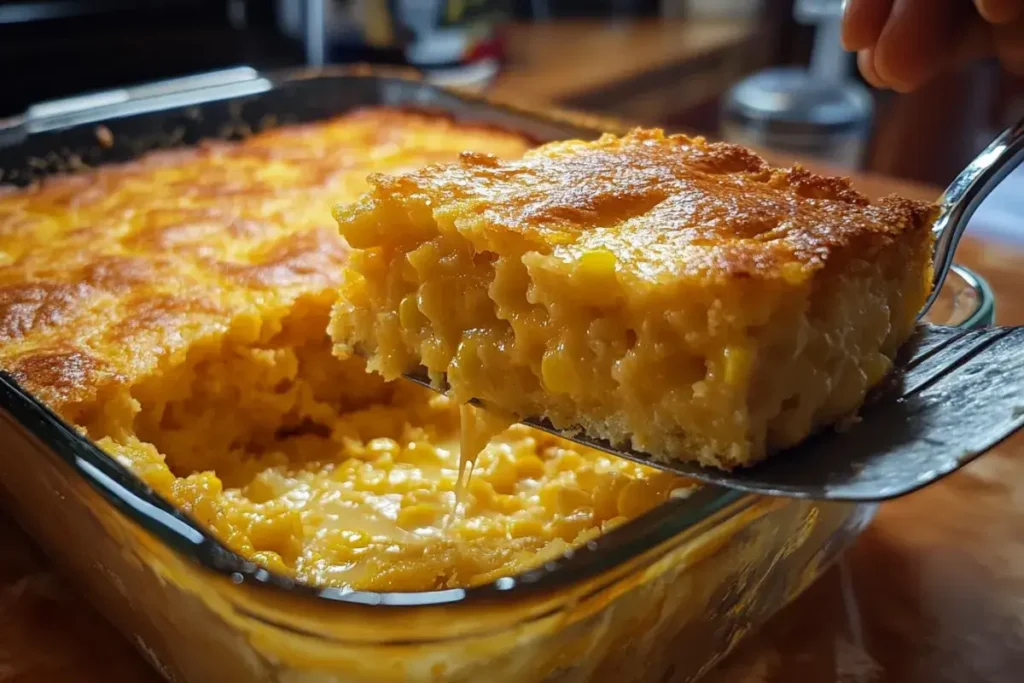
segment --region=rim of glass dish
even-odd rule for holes
[[[21,426],[68,464],[108,501],[128,518],[201,567],[240,584],[274,588],[289,595],[337,603],[405,608],[514,601],[536,593],[554,592],[599,576],[651,551],[728,510],[729,517],[759,500],[756,496],[703,485],[690,498],[667,501],[648,512],[598,537],[593,541],[539,567],[477,587],[407,593],[355,591],[310,586],[273,573],[237,555],[193,519],[163,499],[126,468],[82,436],[17,384],[9,374],[0,371],[0,407],[10,412]],[[486,97],[448,91],[420,82],[411,82],[402,76],[331,67],[313,70],[297,69],[274,74],[273,87],[323,78],[334,88],[341,78],[376,80],[393,88],[407,88],[414,92],[413,103],[441,92],[445,98],[481,106],[520,122],[525,119],[597,134],[599,130],[588,122],[556,112],[493,102]],[[983,278],[966,268],[954,266],[954,274],[976,293],[977,306],[959,325],[969,329],[991,323],[995,305],[992,291]]]
[[[556,559],[521,574],[474,587],[418,592],[389,592],[355,591],[308,585],[271,572],[233,552],[197,522],[154,492],[129,470],[74,430],[34,397],[23,390],[10,375],[0,372],[0,404],[28,431],[86,479],[110,503],[133,521],[203,568],[231,579],[234,583],[276,588],[294,596],[347,604],[412,608],[431,606],[504,602],[582,584],[636,559],[732,508],[726,519],[760,500],[757,496],[710,486],[699,486],[689,498],[668,501]],[[956,266],[953,273],[975,296],[975,307],[958,326],[972,328],[991,324],[994,312],[994,294],[984,278],[967,268]]]
[[[965,318],[962,322],[956,323],[945,321],[935,324],[949,324],[966,329],[975,329],[994,324],[996,311],[995,296],[993,291],[987,280],[969,268],[954,263],[951,269],[951,274],[959,277],[969,290],[975,293],[976,299],[976,304],[973,310]]]

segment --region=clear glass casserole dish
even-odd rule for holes
[[[168,679],[179,681],[612,681],[691,680],[710,667],[744,635],[809,585],[873,518],[874,506],[766,499],[705,487],[685,499],[674,499],[564,557],[526,573],[477,588],[415,593],[376,594],[311,588],[274,575],[237,556],[20,389],[7,375],[0,374],[0,487],[5,505],[96,605]],[[458,117],[516,128],[539,138],[596,133],[584,123],[499,106],[416,83],[371,75],[296,75],[235,79],[167,100],[164,92],[126,108],[65,108],[0,134],[12,143],[0,148],[0,167],[25,173],[62,146],[100,162],[129,154],[124,149],[84,150],[97,120],[117,130],[120,141],[134,132],[154,140],[186,119],[197,123],[174,141],[214,135],[228,117],[261,117],[276,111],[311,121],[356,106],[378,103],[439,107]],[[992,296],[984,281],[961,269],[948,280],[932,321],[970,327],[992,323]],[[202,99],[200,118],[181,108],[185,96],[190,110]]]

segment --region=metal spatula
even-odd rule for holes
[[[640,452],[618,449],[583,434],[562,434],[544,419],[526,418],[523,423],[605,452],[720,486],[762,494],[824,500],[879,501],[910,493],[959,469],[1024,425],[1024,328],[997,327],[971,331],[923,324],[903,350],[890,380],[870,396],[857,423],[842,432],[830,429],[753,467],[726,472],[685,462],[659,463]],[[932,306],[952,264],[954,251],[972,214],[996,185],[1024,158],[1024,120],[1003,133],[956,178],[940,200],[941,214],[935,226],[936,239],[933,290],[921,315]],[[425,373],[411,373],[407,378],[430,387]]]

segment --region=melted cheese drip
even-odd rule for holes
[[[449,521],[457,515],[472,474],[473,467],[478,456],[494,438],[506,430],[518,421],[512,414],[492,409],[484,409],[467,403],[460,406],[460,446],[458,476],[456,484],[454,509]]]

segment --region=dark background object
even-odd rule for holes
[[[596,18],[612,16],[624,18],[635,17],[655,17],[659,15],[661,7],[661,0],[547,0],[539,3],[534,0],[515,0],[513,7],[516,17],[523,19],[537,19]]]
[[[877,113],[874,135],[869,156],[869,167],[874,171],[892,176],[910,178],[937,185],[946,185],[979,152],[986,146],[999,127],[994,110],[999,76],[998,66],[991,62],[978,62],[942,75],[912,94],[900,95],[890,92],[876,92]]]
[[[0,3],[0,117],[14,115],[35,102],[85,92],[246,64],[259,68],[271,68],[303,63],[303,45],[282,35],[277,29],[270,0],[256,0],[240,3],[235,0],[150,0],[138,2],[111,0],[36,0]]]

